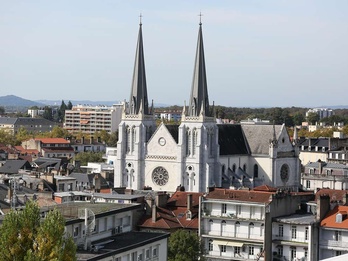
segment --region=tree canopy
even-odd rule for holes
[[[11,212],[6,215],[2,225],[0,228],[0,260],[7,261],[19,260],[30,261],[44,261],[48,260],[61,261],[72,261],[76,260],[76,245],[71,237],[64,234],[65,221],[60,212],[56,209],[49,212],[44,220],[41,222],[40,210],[36,202],[32,201],[28,201],[24,209],[20,211],[18,210],[11,210]]]
[[[186,260],[194,261],[201,260],[201,261],[205,260],[203,255],[204,253],[203,247],[199,238],[196,233],[190,233],[185,230],[179,230],[173,233],[172,233],[169,239],[168,252],[168,261],[188,261]]]

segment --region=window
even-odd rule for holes
[[[213,251],[213,241],[211,238],[208,243],[208,251]]]
[[[150,258],[150,249],[146,249],[145,254],[145,258],[148,259]]]
[[[342,255],[342,251],[336,251],[335,254],[337,256]]]
[[[196,152],[197,140],[197,131],[195,128],[193,131],[193,144],[192,149],[192,153],[194,156]]]
[[[335,231],[335,241],[341,241],[341,231]]]
[[[283,225],[279,225],[278,228],[278,235],[279,237],[283,237]]]
[[[239,256],[241,249],[240,247],[239,247],[234,247],[234,254],[238,254]]]
[[[306,183],[306,188],[309,189],[310,189],[310,180],[307,180]]]
[[[283,255],[283,246],[281,245],[277,247],[277,253],[279,257],[282,257]]]
[[[233,164],[232,169],[233,172],[237,171],[236,170],[236,164]]]
[[[191,132],[188,128],[186,134],[186,154],[188,157],[191,153]]]
[[[227,205],[226,204],[222,204],[222,211],[220,211],[224,214],[225,214],[227,209]]]
[[[137,261],[143,261],[143,255],[141,252],[138,256],[138,257]]]
[[[221,245],[221,252],[224,253],[226,252],[226,245]]]
[[[243,171],[246,172],[247,166],[246,168],[246,164],[244,164],[243,167]]]
[[[239,215],[241,214],[241,205],[237,205],[236,208],[236,214]]]
[[[297,227],[296,226],[292,226],[291,229],[291,237],[292,239],[296,239],[297,235]]]
[[[79,228],[77,227],[74,228],[74,234],[73,232],[75,238],[76,237],[77,237],[79,232]]]
[[[305,240],[308,240],[309,236],[309,227],[305,227]]]
[[[254,166],[254,178],[258,178],[258,166],[256,163]]]
[[[249,255],[254,255],[254,246],[249,246]]]
[[[294,247],[292,248],[291,249],[291,260],[295,259],[296,257],[296,248]]]
[[[156,246],[155,249],[154,247],[152,253],[153,257],[157,257],[158,255],[158,251]]]

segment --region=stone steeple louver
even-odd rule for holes
[[[203,39],[202,32],[202,24],[200,21],[199,28],[198,39],[196,53],[192,85],[190,101],[189,103],[188,116],[197,116],[201,115],[210,117],[209,104],[208,92],[207,88],[206,71],[204,53]]]
[[[138,114],[140,113],[148,116],[149,112],[148,104],[147,89],[146,81],[145,66],[143,46],[142,29],[142,24],[140,20],[139,29],[138,40],[137,44],[135,60],[132,83],[131,92],[129,103],[129,114]]]

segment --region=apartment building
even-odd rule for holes
[[[120,122],[123,109],[123,104],[116,104],[112,106],[103,106],[79,105],[73,106],[72,110],[66,110],[65,115],[64,128],[71,132],[81,132],[89,134],[94,134],[95,132],[104,130],[111,134],[117,130]]]
[[[66,140],[63,138],[37,138],[33,139],[30,139],[22,142],[21,146],[25,149],[35,149],[39,151],[40,156],[46,157],[49,158],[64,158],[68,159],[72,158],[75,154],[74,150],[71,146],[70,142]]]
[[[309,163],[304,166],[304,171],[301,175],[301,183],[304,189],[310,190],[314,190],[318,188],[326,188],[343,190],[348,188],[348,166],[343,164],[335,163],[328,163],[320,161],[314,162]]]
[[[304,261],[317,260],[316,252],[318,234],[315,228],[316,216],[311,213],[300,213],[288,216],[275,218],[272,224],[272,245],[273,261],[298,260]]]
[[[320,224],[320,228],[319,255],[319,260],[323,259],[342,255],[348,253],[348,221],[347,216],[348,210],[348,206],[336,206],[334,209],[330,210]]]
[[[250,190],[239,190],[213,189],[201,198],[200,209],[200,219],[199,232],[207,252],[206,257],[208,261],[229,260],[271,260],[272,256],[272,218],[276,216],[289,215],[295,212],[302,199],[314,196],[307,194],[283,192],[267,186],[261,186]]]

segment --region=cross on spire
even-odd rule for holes
[[[142,17],[143,17],[141,13],[140,13],[139,17],[140,21],[140,25],[142,25]]]
[[[199,22],[200,26],[202,24],[201,19],[203,15],[201,12],[200,12],[198,16],[200,17],[200,24]]]

